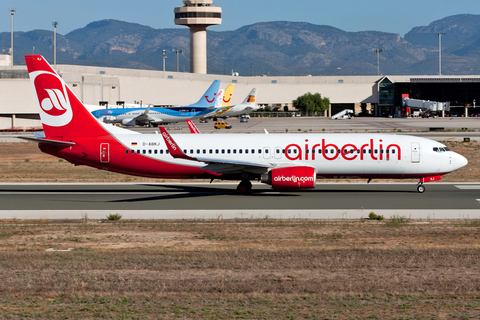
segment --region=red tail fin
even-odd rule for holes
[[[105,131],[97,121],[83,105],[80,101],[61,78],[41,55],[27,55],[25,59],[31,82],[36,92],[37,99],[40,116],[47,139],[68,140],[72,140],[76,137],[81,136],[97,136],[105,133]]]
[[[196,134],[200,134],[200,132],[193,122],[189,119],[186,120],[186,121],[189,127],[191,133]]]

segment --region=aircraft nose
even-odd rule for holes
[[[459,154],[456,154],[455,161],[455,168],[456,170],[461,168],[467,165],[468,164],[468,160],[463,156]]]

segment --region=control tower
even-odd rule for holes
[[[221,17],[222,9],[213,5],[213,0],[183,0],[183,7],[178,7],[174,9],[175,17],[175,24],[187,26],[190,28],[190,69],[192,73],[207,74],[207,53],[206,44],[207,35],[206,30],[209,25],[220,25],[222,20]]]

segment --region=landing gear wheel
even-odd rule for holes
[[[237,193],[244,195],[249,194],[252,188],[252,185],[250,181],[248,180],[242,180],[238,186],[237,187]]]
[[[423,184],[419,184],[417,187],[417,191],[420,193],[426,192],[424,191],[426,190],[424,185]]]

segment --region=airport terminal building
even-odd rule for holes
[[[331,107],[328,113],[316,116],[329,116],[344,109],[353,109],[357,115],[372,116],[406,116],[406,110],[402,106],[402,96],[408,94],[410,98],[451,103],[448,115],[461,116],[476,116],[480,110],[476,105],[476,101],[480,101],[480,76],[318,76],[270,76],[250,77],[129,69],[80,66],[74,65],[57,65],[57,71],[80,99],[87,104],[98,105],[102,103],[112,105],[126,103],[152,104],[157,106],[184,105],[195,103],[215,79],[221,80],[221,89],[232,83],[236,84],[232,100],[233,104],[241,103],[252,88],[258,87],[257,104],[270,107],[277,112],[293,111],[292,101],[307,92],[318,93],[330,99]],[[0,66],[0,130],[15,127],[34,127],[40,125],[34,92],[25,66]]]

